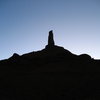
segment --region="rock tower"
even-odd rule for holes
[[[51,31],[53,30],[49,31],[48,42],[48,46],[52,47],[53,46],[55,45],[53,37],[53,31]]]

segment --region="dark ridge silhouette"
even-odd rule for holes
[[[45,48],[40,51],[27,53],[28,54],[19,55],[15,53],[14,52],[13,56],[5,60],[0,61],[0,100],[99,100],[100,98],[100,60],[96,60],[92,58],[87,54],[76,55],[67,50],[62,47],[55,45],[55,43],[53,37],[53,31],[50,31],[49,34],[48,39],[48,43]]]

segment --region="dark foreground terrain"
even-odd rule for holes
[[[1,61],[0,64],[0,100],[68,100],[99,100],[100,98],[100,61],[98,61],[93,59],[89,56],[85,54],[79,56],[75,55],[61,47],[55,46],[52,48],[47,48],[37,52],[34,52],[20,56],[16,54],[15,54],[10,58],[6,60]]]
[[[100,100],[100,61],[92,59],[89,55],[85,54],[79,55],[72,54],[70,51],[66,50],[62,47],[57,46],[53,44],[53,45],[48,44],[43,50],[22,55],[15,54],[11,57],[8,59],[0,61],[0,100]]]

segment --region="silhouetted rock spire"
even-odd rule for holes
[[[49,31],[48,42],[48,46],[54,46],[55,45],[53,37],[53,31],[51,31],[53,30]]]
[[[53,31],[51,31],[53,30],[49,31],[48,41],[48,45],[47,43],[46,48],[50,48],[55,47],[55,43],[53,37]]]

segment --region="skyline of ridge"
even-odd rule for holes
[[[48,41],[46,46],[45,44],[45,48],[42,48],[41,51],[44,50],[44,49],[48,49],[53,50],[53,48],[61,48],[66,50],[71,53],[77,56],[85,55],[91,58],[91,55],[89,55],[85,53],[77,55],[77,54],[70,52],[71,51],[66,49],[62,46],[60,46],[56,44],[55,43],[53,30],[50,30],[48,36]],[[22,56],[29,53],[36,52],[40,51],[41,50],[36,50],[38,51],[33,51],[25,53],[21,55],[20,55],[17,53],[12,53],[14,54],[6,59],[8,59],[13,57],[14,56]],[[5,58],[4,60],[6,60]],[[60,49],[58,49],[58,50],[59,50]],[[92,59],[93,59],[93,58],[92,57]]]

